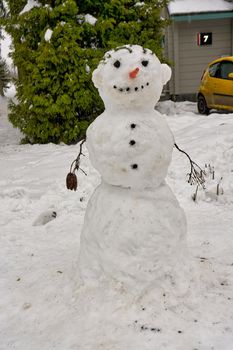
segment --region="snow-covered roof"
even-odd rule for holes
[[[168,6],[169,14],[172,15],[184,14],[199,13],[216,12],[233,11],[233,1],[219,0],[172,0],[169,4]]]

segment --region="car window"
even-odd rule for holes
[[[224,61],[221,63],[220,72],[220,78],[225,79],[229,79],[228,75],[231,73],[233,73],[233,62],[228,61]]]
[[[215,63],[209,67],[209,74],[212,78],[213,77],[219,78],[220,76],[220,63]]]

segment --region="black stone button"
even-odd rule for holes
[[[136,124],[133,123],[130,125],[132,129],[136,128]]]
[[[129,144],[132,146],[136,144],[136,141],[134,140],[130,140]]]
[[[133,169],[137,169],[138,167],[138,165],[136,164],[132,164],[131,167]]]

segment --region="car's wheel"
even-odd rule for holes
[[[203,95],[199,95],[198,97],[198,101],[197,104],[199,113],[204,115],[208,115],[210,110],[207,105],[206,101]]]

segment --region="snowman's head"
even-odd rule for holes
[[[150,49],[145,49],[138,45],[126,45],[107,52],[97,68],[93,73],[92,79],[95,85],[98,89],[103,101],[123,106],[147,106],[149,105],[154,106],[159,99],[164,85],[167,83],[171,76],[171,68],[166,64],[161,64],[156,55]]]

